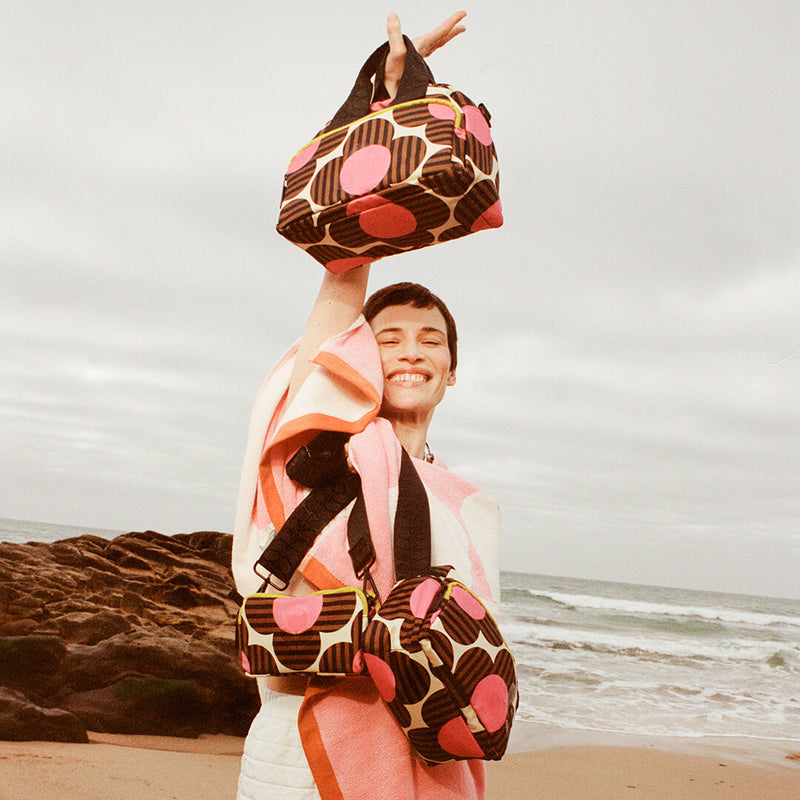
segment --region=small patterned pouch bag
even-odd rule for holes
[[[362,635],[368,608],[367,598],[361,589],[346,587],[340,589],[323,591],[304,596],[289,596],[278,593],[258,593],[245,598],[239,613],[238,629],[240,640],[240,655],[244,671],[252,675],[281,675],[303,673],[326,675],[353,675],[362,673]]]
[[[395,99],[373,102],[373,74],[378,93],[383,92],[382,73],[389,46],[387,42],[376,50],[365,63],[348,98],[328,125],[293,157],[286,171],[277,229],[280,234],[303,249],[332,272],[341,272],[380,258],[459,238],[474,232],[503,225],[497,155],[492,138],[489,112],[449,85],[435,83],[429,68],[406,36],[406,65]]]
[[[359,493],[360,478],[346,468],[346,462],[341,461],[330,475],[309,456],[306,447],[297,454],[304,458],[304,475],[311,475],[316,486],[292,513],[256,562],[255,571],[265,581],[258,592],[241,599],[236,628],[238,648],[243,669],[250,675],[281,675],[303,673],[327,675],[353,675],[362,673],[361,642],[369,608],[367,596],[362,589],[353,587],[322,591],[303,596],[291,596],[283,593],[296,569],[320,532]]]

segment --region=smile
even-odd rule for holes
[[[420,373],[412,373],[402,372],[391,375],[388,379],[389,382],[394,383],[401,383],[420,384],[429,380],[428,376]]]

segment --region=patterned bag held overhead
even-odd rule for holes
[[[342,272],[377,259],[447,241],[502,224],[497,155],[492,138],[488,111],[448,85],[435,83],[429,68],[406,36],[406,66],[394,100],[373,102],[373,74],[376,88],[382,89],[383,64],[390,48],[387,42],[375,51],[365,63],[348,98],[329,124],[293,157],[286,172],[277,231],[333,272]]]

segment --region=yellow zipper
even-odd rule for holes
[[[459,127],[461,123],[462,113],[460,108],[454,101],[443,98],[432,97],[427,99],[427,97],[404,102],[378,110],[358,119],[359,123],[373,118],[390,111],[422,104],[441,104],[451,107],[455,113],[455,118],[454,123],[455,127]],[[313,139],[297,151],[290,160],[289,165],[302,152],[315,143],[338,132],[349,128],[354,125],[355,121],[328,131],[326,131]]]

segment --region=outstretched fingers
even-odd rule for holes
[[[451,15],[442,23],[428,32],[417,37],[413,41],[415,48],[423,57],[427,57],[466,30],[465,26],[459,23],[466,17],[466,11],[457,11]]]
[[[387,19],[387,35],[390,48],[384,67],[384,85],[390,97],[394,97],[404,70],[406,55],[406,48],[402,33],[400,19],[396,13],[391,12]],[[466,30],[465,26],[461,22],[466,15],[466,11],[458,11],[451,15],[442,23],[428,32],[417,37],[413,41],[414,46],[423,58],[427,57],[449,42],[458,35]]]

